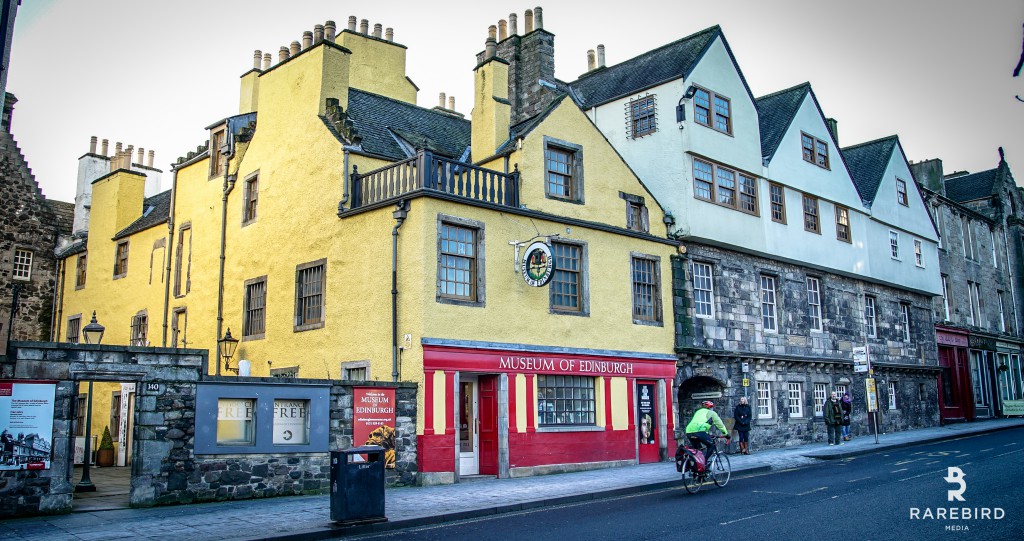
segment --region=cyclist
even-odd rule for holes
[[[718,428],[725,435],[727,445],[730,439],[726,427],[717,413],[713,409],[715,404],[711,401],[704,401],[699,409],[694,414],[691,420],[686,427],[685,431],[687,437],[696,449],[701,449],[703,443],[703,453],[706,464],[714,444],[712,437],[709,432],[712,425]]]

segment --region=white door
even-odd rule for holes
[[[459,475],[474,475],[479,474],[479,415],[477,385],[476,378],[460,375],[459,412]]]

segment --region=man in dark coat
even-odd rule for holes
[[[843,443],[840,437],[843,414],[837,393],[833,392],[828,400],[824,405],[824,421],[826,425],[829,445],[842,445]]]
[[[740,402],[734,409],[734,429],[738,432],[739,440],[740,453],[749,455],[749,433],[751,426],[752,411],[750,406],[746,397],[741,397]]]

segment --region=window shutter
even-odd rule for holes
[[[642,231],[646,232],[650,232],[649,225],[649,214],[648,209],[645,205],[640,207],[640,215],[641,225]]]

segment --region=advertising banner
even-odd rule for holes
[[[643,445],[656,444],[655,433],[655,410],[654,401],[656,397],[655,384],[644,383],[637,385],[638,398],[637,401],[638,413],[637,417],[638,421],[638,432],[639,444]]]
[[[877,394],[875,380],[874,378],[868,378],[865,380],[866,388],[867,411],[872,412],[878,412],[878,407]]]
[[[55,382],[21,382],[0,380],[0,454],[0,470],[42,470],[50,468],[55,394]]]
[[[395,468],[396,462],[395,436],[396,416],[396,401],[395,388],[380,388],[354,387],[353,392],[353,405],[354,409],[353,430],[353,446],[372,445],[377,445],[384,448],[385,468]]]

